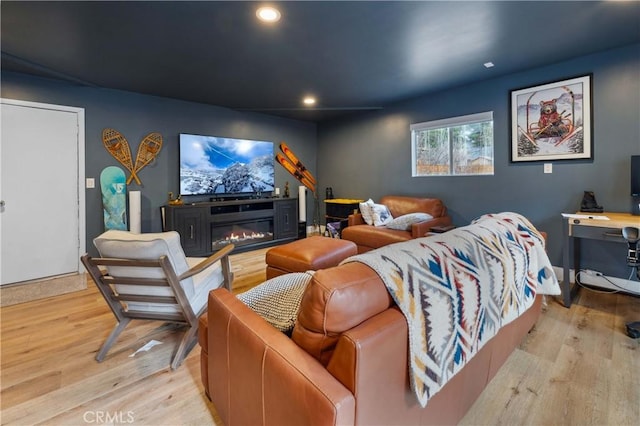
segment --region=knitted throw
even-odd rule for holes
[[[514,320],[532,306],[536,294],[560,294],[560,289],[544,247],[544,239],[525,217],[515,213],[501,213],[482,216],[467,226],[441,234],[386,246],[345,260],[349,262],[357,261],[366,264],[377,272],[406,318],[409,332],[410,373],[412,387],[422,407],[435,394],[505,325]]]

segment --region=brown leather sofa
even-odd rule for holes
[[[429,213],[434,219],[418,223],[414,223],[408,231],[390,229],[382,226],[367,225],[360,212],[348,216],[348,225],[342,232],[342,239],[349,240],[357,245],[358,253],[363,253],[386,245],[424,236],[435,226],[448,226],[452,224],[451,218],[448,216],[446,207],[439,198],[421,198],[389,195],[381,198],[379,203],[388,207],[393,217],[397,218],[408,213]]]
[[[361,263],[349,263],[316,272],[303,297],[296,325],[291,338],[272,327],[224,288],[215,290],[209,294],[208,315],[201,317],[199,338],[201,349],[202,378],[206,391],[225,425],[383,425],[454,424],[459,422],[501,366],[538,319],[541,306],[541,295],[524,315],[506,326],[477,353],[475,357],[422,408],[410,388],[408,372],[408,332],[406,319],[394,303],[380,278],[373,270]]]

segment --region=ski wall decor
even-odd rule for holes
[[[281,142],[279,146],[284,155],[280,154],[281,153],[276,154],[276,161],[280,164],[295,178],[303,185],[313,192],[314,196],[316,196],[316,180],[310,172],[285,143]]]
[[[313,193],[314,199],[314,206],[313,223],[314,227],[318,227],[320,222],[319,213],[319,202],[316,189],[316,180],[308,169],[297,157],[285,142],[281,142],[279,147],[284,156],[280,153],[276,154],[276,161],[280,164],[295,178],[303,185]]]

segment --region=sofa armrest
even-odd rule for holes
[[[416,238],[423,237],[429,232],[432,227],[437,226],[448,226],[452,224],[451,218],[448,216],[442,216],[426,221],[413,224],[411,230],[412,238]]]
[[[320,423],[341,424],[353,424],[355,420],[355,397],[317,361],[285,335],[274,328],[225,289],[216,289],[209,294],[208,317],[208,384],[210,396],[224,424],[316,424]]]
[[[366,223],[361,213],[353,213],[348,216],[348,226],[360,225]]]

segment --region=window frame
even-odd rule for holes
[[[484,112],[430,121],[425,122],[410,124],[411,142],[412,177],[458,176],[491,176],[495,174],[495,135],[493,131],[494,126],[493,111]],[[453,163],[454,153],[453,143],[449,140],[448,155],[448,173],[418,174],[417,156],[416,153],[417,132],[432,130],[446,129],[450,132],[452,128],[481,123],[491,122],[492,136],[491,134],[492,144],[491,149],[492,153],[491,162],[491,172],[481,173],[455,173],[455,164]]]

